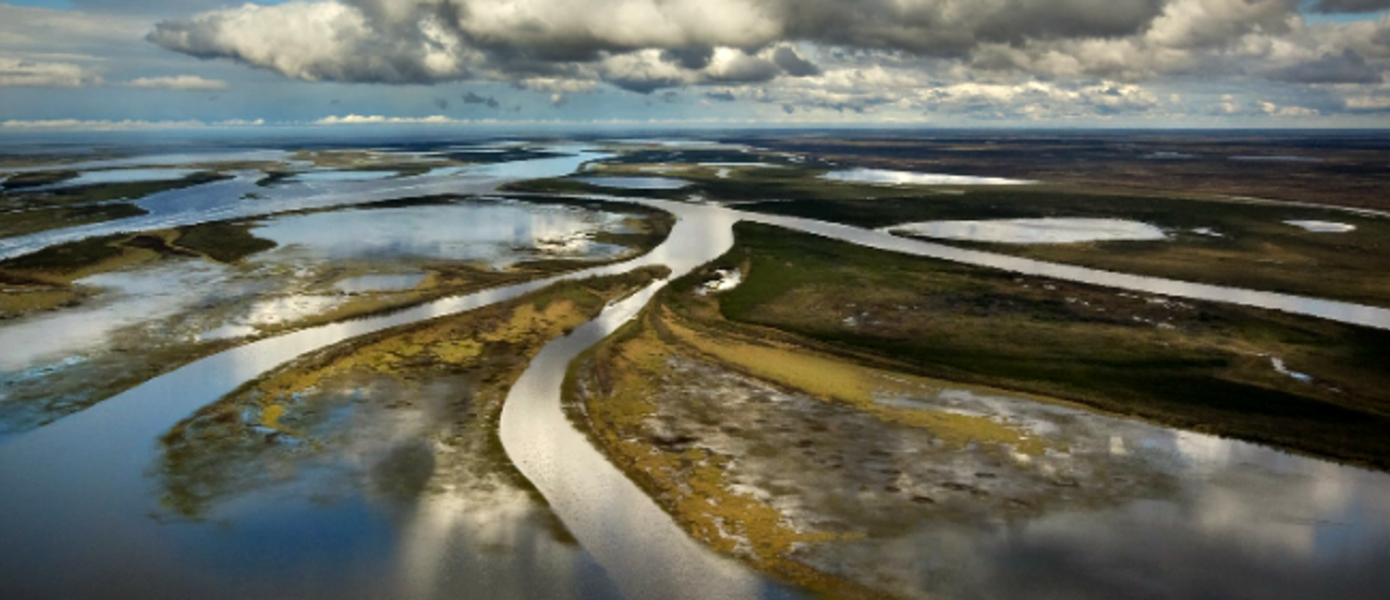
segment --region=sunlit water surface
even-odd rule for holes
[[[993,177],[983,177],[960,175],[863,168],[853,168],[844,170],[833,171],[822,176],[825,179],[834,181],[886,185],[1023,185],[1036,183],[1032,181]]]
[[[394,315],[325,326],[248,344],[168,373],[92,408],[0,445],[0,514],[1,596],[146,596],[354,598],[501,597],[782,597],[793,593],[699,547],[573,429],[558,408],[559,388],[568,360],[627,320],[650,298],[652,290],[612,306],[600,319],[549,345],[512,390],[500,432],[508,453],[540,490],[579,542],[575,546],[511,518],[506,508],[481,508],[438,499],[383,504],[365,496],[316,501],[310,496],[273,491],[247,495],[200,522],[164,523],[155,484],[145,476],[158,453],[154,440],[183,418],[266,371],[304,353],[366,333],[502,301],[546,285],[538,282],[433,303]],[[962,595],[1032,595],[1044,597],[1381,597],[1390,559],[1390,476],[1288,455],[1261,447],[1106,418],[1032,414],[1033,423],[1066,417],[1106,433],[1103,446],[1077,446],[1074,453],[1130,453],[1177,478],[1176,488],[1116,507],[1060,511],[1020,520],[1002,520],[987,530],[945,530],[899,540],[902,560],[920,565],[924,589],[950,589],[950,579],[974,583]],[[682,216],[671,240],[643,259],[591,271],[614,274],[642,264],[668,264],[680,273],[720,255],[732,241],[731,225],[742,218],[884,249],[1152,293],[1234,302],[1390,328],[1390,311],[1341,303],[1117,274],[958,249],[840,225],[677,203],[650,201]]]
[[[945,239],[1017,244],[1045,244],[1132,240],[1161,240],[1167,237],[1162,229],[1146,223],[1116,219],[1088,218],[1039,218],[963,221],[934,221],[896,225],[884,229],[893,234]]]
[[[621,177],[596,176],[573,178],[576,181],[599,187],[619,189],[650,190],[671,190],[680,189],[690,186],[690,182],[680,179],[660,177]]]

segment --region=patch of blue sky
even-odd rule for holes
[[[1390,14],[1390,10],[1381,10],[1372,12],[1356,13],[1326,14],[1322,14],[1311,12],[1302,12],[1305,22],[1311,25],[1326,24],[1341,24],[1352,23],[1362,21],[1377,21],[1386,15]]]

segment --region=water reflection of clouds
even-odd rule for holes
[[[26,368],[44,360],[64,358],[68,354],[105,346],[116,330],[139,323],[163,318],[197,304],[210,289],[226,279],[229,270],[224,266],[194,261],[178,261],[169,268],[152,267],[130,271],[107,273],[82,279],[77,283],[107,290],[104,299],[84,306],[36,315],[7,324],[0,331],[0,370],[10,371]]]
[[[1183,597],[1188,575],[1229,566],[1286,582],[1275,596],[1298,597],[1320,588],[1315,573],[1332,574],[1347,557],[1390,561],[1390,476],[1291,454],[1263,446],[994,393],[965,390],[923,390],[919,396],[898,399],[898,404],[984,417],[1026,429],[1063,446],[1063,450],[1020,462],[1021,468],[1076,478],[1086,504],[1051,504],[1039,514],[1016,517],[1005,534],[981,525],[926,523],[907,536],[917,545],[899,550],[909,556],[944,556],[961,577],[1000,577],[999,569],[1035,569],[1047,563],[1067,572],[1071,581],[1056,584],[1068,595],[1105,595],[1116,582],[1110,578],[1144,577],[1154,597]],[[943,548],[941,540],[973,527],[977,541]],[[962,582],[966,589],[989,589],[1000,582],[993,579]],[[1356,582],[1375,578],[1369,572],[1341,573]],[[927,578],[925,589],[941,589]],[[1262,597],[1244,591],[1233,596]],[[1004,596],[1016,595],[1020,589],[1008,589]],[[1150,482],[1133,488],[1134,481]]]
[[[1037,183],[1033,181],[993,177],[984,177],[877,169],[859,168],[829,172],[821,178],[835,181],[887,185],[1024,185]]]
[[[403,257],[484,262],[493,267],[505,267],[516,262],[533,258],[538,243],[560,240],[581,240],[597,231],[618,227],[622,219],[616,215],[562,207],[546,207],[503,202],[476,202],[458,204],[330,212],[275,219],[256,229],[256,235],[275,241],[283,247],[318,258],[334,259]],[[563,248],[597,253],[603,259],[616,253],[616,247],[594,244],[579,244]],[[282,252],[273,251],[256,258],[264,262],[275,261]]]
[[[438,169],[422,176],[364,181],[331,181],[312,184],[294,183],[264,187],[255,184],[264,175],[257,171],[237,171],[235,179],[215,182],[158,193],[141,199],[136,203],[150,213],[143,216],[48,231],[0,240],[0,259],[17,256],[60,243],[115,233],[173,227],[212,220],[242,218],[298,210],[309,210],[439,194],[463,195],[492,193],[501,184],[511,180],[556,177],[571,174],[584,162],[609,158],[611,154],[587,152],[576,146],[553,146],[543,150],[564,153],[557,157]],[[267,156],[285,157],[272,151]]]
[[[574,178],[575,181],[599,187],[618,189],[647,190],[673,190],[680,189],[690,186],[691,182],[679,179],[660,177],[615,177],[596,176]]]
[[[1167,237],[1162,229],[1146,223],[1116,219],[1094,218],[1040,218],[1036,219],[1011,219],[980,221],[937,221],[905,224],[887,228],[891,233],[948,239],[1017,244],[1044,244],[1134,240],[1163,240]]]

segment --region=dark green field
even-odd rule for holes
[[[715,266],[749,268],[744,284],[720,297],[720,313],[731,323],[791,333],[848,356],[926,376],[1040,394],[1169,425],[1265,443],[1380,468],[1390,468],[1390,372],[1386,372],[1390,333],[1240,306],[1139,297],[1091,286],[1013,275],[990,270],[871,250],[765,226],[740,224],[737,246]],[[1306,383],[1274,370],[1272,357],[1313,378]],[[673,285],[671,306],[680,309],[680,291],[699,283],[696,276]]]

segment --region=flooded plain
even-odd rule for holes
[[[152,376],[181,353],[195,355],[220,349],[223,342],[264,335],[335,314],[340,318],[484,284],[489,278],[504,281],[527,277],[517,267],[531,261],[574,261],[573,267],[616,259],[633,249],[592,240],[597,233],[626,231],[633,216],[557,205],[479,199],[452,203],[367,209],[349,209],[264,219],[248,227],[250,234],[276,246],[230,265],[191,257],[171,257],[126,269],[80,278],[73,285],[87,293],[81,304],[9,320],[0,330],[0,346],[7,349],[0,358],[0,436],[12,434],[85,407],[129,383],[132,376]]]
[[[132,169],[119,169],[84,171],[77,176],[59,183],[34,189],[40,190],[110,183],[122,183],[178,180],[198,171],[190,169],[130,168]]]
[[[292,182],[271,186],[257,185],[266,177],[262,171],[246,169],[229,170],[230,179],[157,193],[135,200],[134,204],[147,213],[139,216],[15,237],[0,238],[0,259],[24,255],[52,245],[88,238],[124,232],[160,229],[210,221],[252,217],[292,211],[313,210],[440,194],[489,194],[505,183],[521,179],[557,177],[571,174],[586,162],[603,159],[609,155],[572,145],[542,145],[541,157],[494,163],[433,169],[421,175],[353,181]]]
[[[765,503],[793,530],[828,541],[801,544],[787,557],[825,573],[906,598],[1081,597],[1171,598],[1210,597],[1234,598],[1379,597],[1389,579],[1376,565],[1390,557],[1390,475],[1287,454],[1252,444],[1146,424],[994,391],[906,383],[908,377],[879,380],[874,400],[887,409],[954,419],[983,419],[1042,444],[1041,452],[1026,445],[980,441],[962,445],[937,431],[894,424],[860,410],[765,382],[697,358],[679,355],[666,360],[666,375],[648,392],[655,411],[635,438],[651,444],[655,453],[674,451],[730,458],[724,473],[730,493]]]
[[[108,339],[204,339],[228,347],[179,369],[142,375],[143,383],[87,409],[0,441],[0,526],[3,596],[425,598],[471,593],[502,598],[787,598],[800,593],[696,542],[568,422],[559,401],[569,362],[639,314],[661,283],[606,307],[598,317],[544,346],[508,393],[498,435],[506,456],[538,490],[548,509],[523,490],[475,490],[406,497],[366,494],[312,466],[276,464],[262,473],[280,484],[252,490],[193,519],[172,517],[151,474],[162,457],[156,441],[193,414],[285,364],[343,341],[510,301],[554,281],[666,264],[678,277],[728,250],[738,220],[762,222],[882,249],[1150,293],[1239,303],[1390,329],[1390,311],[1360,305],[1090,270],[943,246],[848,226],[675,202],[600,197],[667,210],[680,218],[666,243],[630,261],[430,302],[398,313],[292,330],[267,329],[290,315],[319,315],[358,295],[407,292],[429,284],[439,263],[464,263],[487,272],[560,255],[594,261],[623,257],[624,247],[596,242],[599,232],[619,233],[631,217],[603,211],[492,200],[317,212],[262,219],[248,231],[278,245],[231,266],[185,256],[83,282],[107,291],[94,303],[0,326],[7,377],[83,380],[103,372],[66,370],[96,360]],[[829,573],[871,573],[878,587],[906,596],[1183,597],[1375,597],[1390,581],[1379,566],[1390,556],[1390,476],[1235,442],[991,392],[951,387],[879,394],[877,400],[894,409],[982,418],[1048,442],[1048,451],[1034,455],[978,444],[949,450],[919,431],[889,427],[841,407],[693,362],[674,365],[692,378],[680,393],[715,403],[695,418],[675,419],[695,437],[743,460],[732,467],[743,494],[769,503],[801,526],[854,534],[832,544],[799,546],[797,557]],[[573,148],[568,155],[387,180],[321,182],[333,190],[255,186],[259,173],[141,200],[149,216],[5,241],[4,256],[90,235],[446,193],[488,193],[509,178],[563,176],[601,155]],[[328,431],[347,422],[374,432],[339,455],[387,489],[404,484],[390,477],[441,458],[441,446],[420,440],[430,410],[367,408],[319,414]],[[443,393],[418,383],[376,380],[343,383],[343,407]],[[882,172],[846,180],[921,185],[1019,185],[1025,181]],[[761,432],[739,420],[740,433],[719,426],[732,415],[755,415],[771,425]],[[783,453],[754,452],[745,436],[766,434]],[[738,286],[743,274],[729,270],[709,292]],[[227,340],[271,331],[277,334],[234,347]],[[130,352],[126,342],[102,352]],[[4,395],[26,384],[5,382]]]

